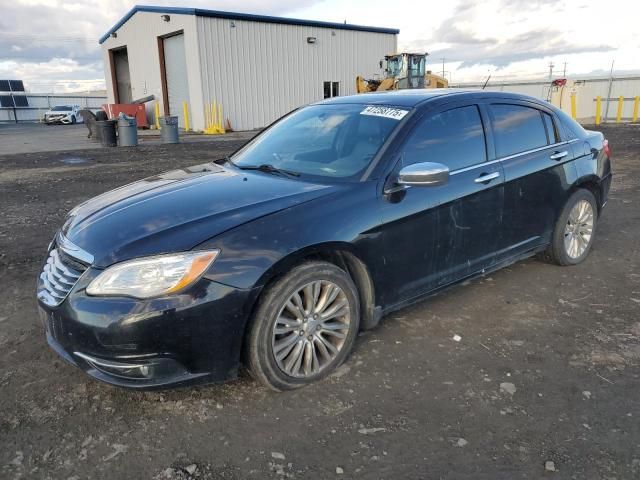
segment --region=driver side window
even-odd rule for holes
[[[484,130],[478,106],[472,105],[452,109],[423,118],[413,130],[405,144],[402,156],[402,165],[405,166],[421,162],[432,162],[444,164],[452,171],[475,165],[486,161],[487,157]]]

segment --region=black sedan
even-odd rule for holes
[[[374,327],[382,316],[456,283],[536,254],[560,265],[573,265],[585,260],[593,243],[598,218],[606,202],[611,180],[609,145],[600,132],[588,131],[550,104],[522,95],[457,90],[416,90],[335,98],[296,110],[275,123],[230,157],[148,178],[106,193],[75,207],[50,245],[36,291],[48,342],[61,356],[99,380],[126,387],[151,388],[223,380],[235,376],[242,362],[258,380],[278,391],[299,387],[324,377],[342,363],[349,354],[359,330]]]

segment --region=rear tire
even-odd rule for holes
[[[279,391],[299,388],[325,377],[342,364],[351,351],[359,329],[360,309],[358,292],[350,276],[343,270],[327,262],[314,261],[301,264],[267,287],[260,297],[248,331],[246,354],[246,363],[253,377],[270,388]]]
[[[573,193],[565,205],[555,225],[552,238],[552,243],[542,255],[543,260],[562,266],[576,265],[582,262],[588,255],[593,244],[596,228],[598,213],[596,198],[589,190],[581,189]]]

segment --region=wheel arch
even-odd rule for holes
[[[597,208],[599,215],[602,208],[602,204],[603,194],[600,178],[595,175],[590,175],[579,178],[573,185],[570,192],[570,196],[576,191],[580,189],[585,189],[589,191],[593,194],[596,199]]]
[[[264,272],[256,284],[263,291],[266,286],[284,275],[296,266],[306,261],[317,260],[323,261],[333,264],[347,272],[354,282],[357,289],[360,303],[361,317],[361,329],[369,329],[376,326],[380,316],[376,307],[376,291],[370,269],[352,244],[345,242],[331,242],[308,246],[289,254],[278,261]],[[259,300],[259,294],[252,308],[252,317]]]

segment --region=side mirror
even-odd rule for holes
[[[409,165],[402,168],[398,175],[397,182],[399,185],[418,186],[436,186],[446,184],[449,177],[449,168],[443,164],[428,162],[422,162]]]

